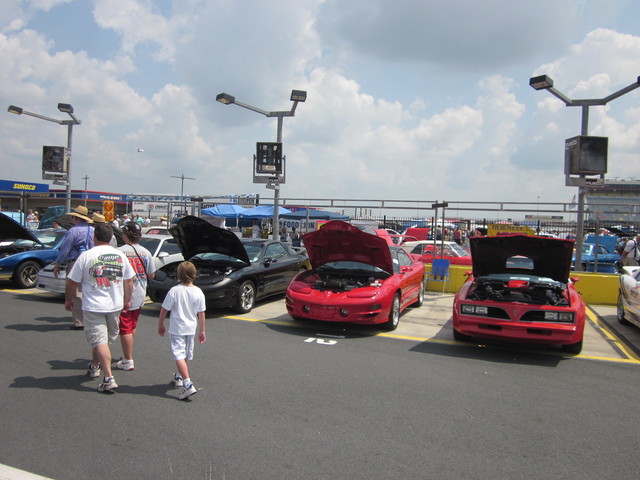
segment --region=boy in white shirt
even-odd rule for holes
[[[170,318],[169,333],[171,337],[171,346],[178,371],[174,375],[173,382],[176,387],[183,387],[177,399],[184,400],[198,392],[190,378],[187,361],[193,360],[194,340],[198,326],[199,330],[198,338],[201,344],[206,341],[205,324],[205,312],[206,308],[204,295],[201,289],[193,284],[196,277],[196,269],[192,262],[184,261],[178,266],[177,275],[180,284],[171,288],[162,304],[159,316],[158,334],[164,337],[165,331],[164,321],[168,312],[171,311]]]

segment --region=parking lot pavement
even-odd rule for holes
[[[632,325],[622,325],[616,320],[616,307],[610,306],[593,305],[588,307],[583,350],[579,357],[599,360],[635,363],[640,364],[640,329]],[[452,307],[454,295],[448,293],[442,294],[427,292],[423,306],[419,308],[407,308],[403,314],[398,328],[392,332],[385,332],[373,327],[366,327],[368,332],[385,337],[455,345],[463,345],[453,339],[452,326]],[[339,328],[331,324],[320,322],[303,323],[292,320],[287,313],[283,298],[275,297],[259,303],[249,314],[237,315],[227,311],[207,312],[207,319],[216,316],[233,319],[308,328],[335,330],[340,328],[348,330],[348,326]],[[524,346],[519,348],[532,349],[546,353],[555,353],[567,356],[573,356],[562,352],[554,347]],[[51,295],[47,292],[36,289],[31,289],[23,293]],[[151,310],[159,310],[160,305],[152,302],[143,308]],[[363,326],[357,329],[362,331]]]
[[[291,319],[287,313],[283,299],[277,298],[261,302],[248,314],[238,315],[227,312],[219,312],[219,316],[238,320],[253,321],[328,331],[332,334],[366,330],[367,334],[374,334],[384,337],[454,345],[464,345],[453,339],[452,324],[452,307],[454,295],[427,292],[423,306],[419,308],[408,308],[403,312],[398,328],[392,332],[387,332],[368,326],[339,326],[335,324],[323,322],[298,322]],[[624,326],[617,323],[615,307],[605,306],[589,306],[587,313],[588,322],[585,327],[583,351],[578,357],[599,360],[634,363],[640,364],[640,329],[633,326]],[[556,346],[525,345],[521,344],[513,348],[528,350],[571,357],[575,356],[563,352]],[[151,304],[144,308],[159,309],[159,304]],[[217,313],[207,312],[207,318]]]

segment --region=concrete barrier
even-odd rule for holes
[[[571,277],[577,279],[576,286],[576,290],[580,293],[587,304],[608,305],[616,305],[618,293],[619,275],[615,274],[607,274],[580,272],[572,272]],[[450,276],[445,287],[445,292],[454,293],[458,291],[467,280],[466,272],[471,271],[471,266],[466,266],[452,265],[450,268]],[[442,282],[433,282],[429,281],[427,285],[427,290],[438,292],[442,291]],[[431,272],[431,264],[425,264],[425,271]]]

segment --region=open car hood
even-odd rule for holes
[[[303,239],[312,267],[317,268],[329,262],[344,261],[352,261],[372,265],[381,269],[393,275],[393,265],[389,248],[385,239],[362,231],[358,228],[344,221],[334,220],[326,223],[318,230],[305,234]]]
[[[0,241],[25,239],[33,241],[39,244],[40,242],[36,236],[32,234],[29,230],[8,216],[0,213]]]
[[[232,232],[215,226],[203,219],[193,216],[185,216],[177,222],[178,223],[168,230],[176,240],[185,259],[189,259],[200,253],[218,253],[228,255],[250,264],[248,256],[239,238]]]
[[[574,241],[554,238],[519,235],[506,235],[504,236],[482,237],[470,237],[470,242],[473,270],[473,275],[477,277],[500,273],[513,273],[514,269],[506,269],[507,259],[514,256],[520,256],[527,257],[533,260],[534,268],[529,273],[548,278],[564,283],[568,282],[574,245]]]

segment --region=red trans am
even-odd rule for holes
[[[388,245],[385,239],[362,231],[349,223],[337,220],[326,223],[318,230],[304,235],[303,240],[313,269],[298,274],[289,285],[285,297],[288,313],[295,319],[306,319],[357,324],[380,324],[384,329],[394,330],[398,325],[401,312],[410,305],[420,306],[424,302],[425,282],[425,266],[398,247]]]
[[[564,351],[577,354],[581,352],[586,315],[584,301],[569,278],[574,241],[554,238],[517,235],[491,237],[470,237],[470,243],[473,266],[473,274],[455,296],[453,307],[453,333],[456,340],[465,341],[473,337],[480,337],[517,342],[529,342],[561,345]]]

